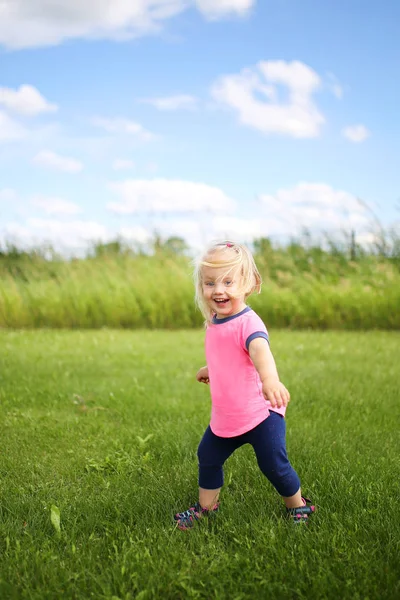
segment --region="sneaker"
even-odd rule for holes
[[[315,512],[315,506],[311,504],[311,500],[307,498],[302,497],[303,506],[294,508],[286,509],[286,511],[288,518],[292,519],[295,524],[304,523],[308,523],[309,515]]]
[[[182,530],[191,529],[194,525],[194,523],[204,516],[209,516],[213,515],[218,512],[219,507],[219,503],[215,504],[212,509],[202,508],[198,501],[196,504],[185,511],[174,515],[174,520],[177,521],[177,527]]]

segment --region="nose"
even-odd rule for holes
[[[224,287],[222,282],[216,282],[215,284],[214,293],[215,295],[219,295],[223,294],[224,290]]]

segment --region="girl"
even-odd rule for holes
[[[273,356],[270,350],[268,334],[264,323],[245,302],[252,293],[261,291],[261,278],[250,251],[243,245],[228,241],[211,245],[195,266],[196,303],[205,317],[206,332],[205,345],[207,365],[199,370],[196,377],[197,381],[210,385],[212,403],[211,420],[198,447],[199,475],[199,500],[194,506],[174,516],[180,530],[190,529],[203,516],[215,514],[219,507],[218,499],[223,482],[223,464],[236,449],[248,442],[253,446],[260,469],[283,498],[288,514],[295,523],[307,522],[308,516],[315,510],[308,499],[302,497],[299,478],[287,458],[285,443],[285,411],[290,398],[288,390],[280,381]]]

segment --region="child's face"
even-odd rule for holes
[[[223,266],[216,268],[203,266],[202,271],[202,286],[204,298],[211,309],[216,315],[218,319],[225,318],[237,314],[246,307],[244,294],[235,298],[240,280],[240,270],[232,271],[227,275],[228,268]]]

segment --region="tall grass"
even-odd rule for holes
[[[130,252],[117,245],[82,259],[64,260],[54,255],[47,261],[42,254],[17,252],[0,255],[0,327],[15,328],[97,328],[106,327],[129,328],[162,328],[175,329],[201,326],[202,317],[194,308],[190,259],[186,256],[175,252],[168,248],[159,248],[151,255]],[[379,329],[400,329],[400,263],[396,254],[389,256],[359,251],[352,261],[346,251],[333,245],[328,249],[294,243],[284,248],[274,248],[268,240],[262,240],[255,244],[255,256],[264,280],[262,295],[250,299],[250,304],[270,326],[298,328]]]

